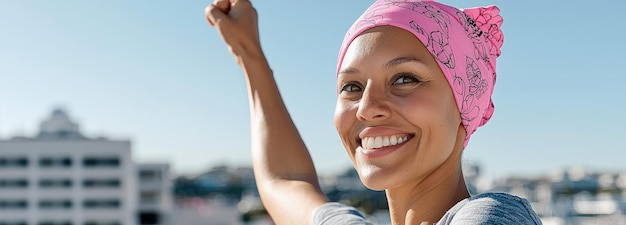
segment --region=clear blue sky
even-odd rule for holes
[[[0,1],[0,138],[35,134],[40,121],[56,106],[64,106],[80,124],[83,132],[89,136],[104,135],[117,139],[132,139],[135,158],[143,162],[170,161],[176,173],[197,173],[218,164],[245,165],[249,163],[249,120],[247,96],[243,76],[216,32],[203,19],[204,6],[211,1],[87,1],[81,0],[41,1]],[[489,176],[536,173],[577,165],[608,170],[626,170],[626,119],[626,73],[624,1],[497,1],[442,0],[442,2],[462,7],[496,4],[502,9],[505,43],[498,64],[498,79],[494,95],[496,110],[491,122],[477,131],[465,152],[466,159],[481,163]],[[345,31],[372,1],[352,0],[278,1],[253,1],[259,13],[262,42],[287,105],[321,173],[328,173],[348,168],[350,163],[336,133],[332,120],[335,101],[335,66],[338,49]]]

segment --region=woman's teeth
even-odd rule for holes
[[[385,147],[400,144],[408,140],[408,136],[400,137],[398,137],[394,135],[390,136],[385,136],[367,137],[363,138],[361,142],[362,147],[366,149],[369,149]]]

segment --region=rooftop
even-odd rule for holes
[[[95,140],[99,141],[106,140],[108,139],[102,137],[94,138],[89,138],[85,136],[80,132],[79,125],[71,119],[71,118],[65,110],[61,108],[57,108],[52,111],[49,117],[45,118],[40,124],[38,133],[34,137],[20,136],[16,136],[7,140],[10,141],[21,141],[64,140]]]

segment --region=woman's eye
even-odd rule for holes
[[[357,92],[362,90],[361,87],[355,84],[348,83],[348,84],[343,85],[341,89],[341,92]]]
[[[400,74],[393,83],[394,84],[402,84],[417,83],[421,81],[415,76],[415,75],[409,74]]]

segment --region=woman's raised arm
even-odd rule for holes
[[[249,95],[251,130],[251,144],[254,173],[260,195],[264,205],[277,224],[309,224],[316,208],[328,201],[319,188],[318,178],[311,157],[290,116],[284,104],[274,79],[272,71],[264,55],[260,45],[256,11],[248,0],[217,0],[206,8],[205,14],[210,24],[215,26],[231,52],[245,73]]]

